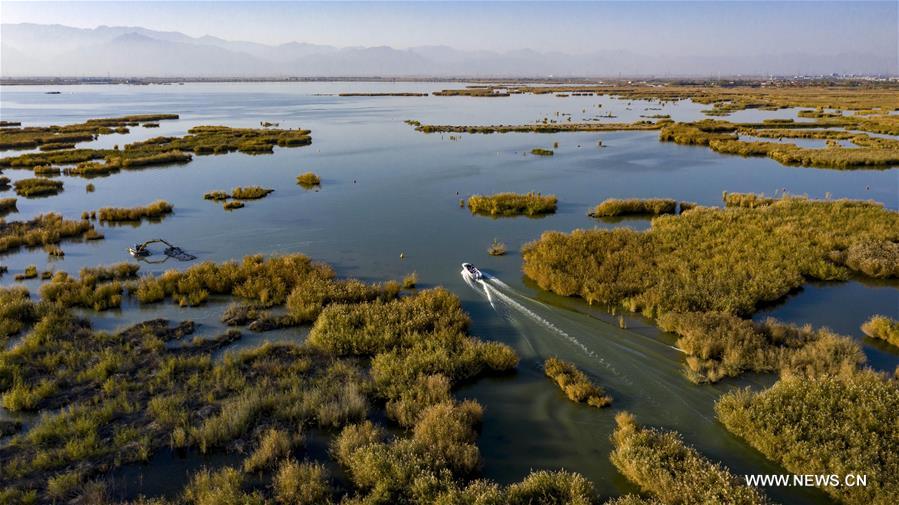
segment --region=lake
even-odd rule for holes
[[[134,260],[127,255],[128,244],[161,237],[206,260],[221,261],[250,255],[300,252],[332,265],[339,275],[373,281],[396,279],[416,271],[420,287],[443,286],[458,295],[473,321],[472,334],[510,344],[523,358],[516,375],[485,379],[460,387],[456,396],[476,398],[486,408],[480,441],[484,476],[505,483],[519,480],[532,469],[564,468],[585,474],[603,497],[637,491],[609,462],[615,411],[633,411],[640,423],[676,430],[703,454],[724,463],[736,473],[788,473],[725,430],[714,418],[713,401],[735,387],[770,385],[776,377],[751,375],[710,386],[695,386],[682,375],[683,355],[673,347],[674,337],[660,332],[640,316],[628,315],[626,330],[604,309],[541,291],[521,275],[520,247],[548,230],[626,226],[645,230],[648,219],[596,220],[586,216],[587,209],[609,197],[662,197],[720,206],[722,191],[805,194],[811,197],[874,199],[893,209],[899,208],[898,169],[842,171],[783,166],[770,159],[720,155],[706,148],[659,142],[656,131],[540,134],[422,134],[403,122],[476,125],[530,123],[546,119],[566,121],[632,122],[644,115],[667,114],[679,121],[702,119],[705,106],[686,101],[664,104],[597,96],[514,95],[506,98],[438,97],[338,97],[341,92],[427,92],[465,86],[459,83],[316,82],[312,83],[189,83],[182,85],[3,86],[0,90],[0,117],[26,126],[76,123],[92,118],[149,113],[178,113],[181,119],[160,122],[160,128],[133,127],[128,135],[106,135],[78,146],[110,147],[161,135],[182,135],[195,125],[258,126],[262,121],[311,130],[312,145],[253,156],[240,153],[197,157],[189,164],[126,171],[92,180],[63,176],[65,191],[50,198],[19,199],[18,210],[6,220],[28,219],[51,210],[76,219],[83,211],[108,206],[132,207],[164,198],[175,206],[175,213],[159,222],[130,226],[98,226],[107,238],[97,242],[63,243],[65,259],[49,260],[44,250],[22,250],[3,256],[7,284],[28,265],[75,273],[82,267]],[[898,283],[855,281],[811,284],[756,315],[832,328],[858,338],[874,368],[892,371],[899,363],[897,350],[862,337],[858,327],[874,312],[899,318]],[[540,219],[475,217],[458,203],[473,193],[534,191],[559,196],[558,212]],[[154,317],[197,321],[200,335],[220,334],[224,299],[188,310],[169,304],[143,308],[127,302],[122,309],[91,315],[96,327],[109,330]],[[614,396],[613,408],[598,410],[569,402],[543,374],[540,365],[551,354],[574,362]],[[120,495],[177,493],[185,475],[159,479],[160,472],[183,473],[197,465],[173,463],[170,455],[120,473]],[[249,185],[273,188],[275,193],[231,213],[202,198],[204,192]],[[771,498],[782,503],[830,503],[822,491],[786,487],[766,490]],[[247,331],[238,348],[270,340],[303,340],[308,328],[257,334]],[[728,120],[757,121],[766,118],[796,118],[797,109],[737,111]],[[491,276],[485,284],[471,285],[458,274],[463,260],[474,263]],[[306,190],[296,184],[296,175],[311,170],[322,176],[320,190]],[[193,264],[170,260],[161,264],[141,264],[141,273],[156,273]],[[494,239],[504,242],[511,252],[499,258],[485,252]],[[555,150],[555,156],[532,156],[530,150],[537,147]],[[13,180],[29,176],[31,171],[3,170]],[[227,464],[227,458],[209,456],[200,464]],[[23,283],[36,293],[39,281]]]

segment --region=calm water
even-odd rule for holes
[[[686,101],[666,105],[601,97],[516,96],[492,99],[436,97],[336,97],[334,93],[428,91],[462,86],[457,83],[237,83],[160,86],[83,86],[58,88],[62,95],[45,95],[52,87],[0,87],[0,117],[28,125],[65,124],[98,117],[160,112],[181,114],[180,121],[163,121],[158,129],[132,128],[131,134],[104,136],[90,144],[107,148],[158,135],[181,135],[194,125],[256,126],[263,120],[312,130],[313,145],[262,155],[197,156],[190,164],[125,172],[92,180],[64,177],[65,191],[56,197],[19,200],[19,212],[6,219],[24,219],[52,210],[71,218],[102,206],[136,206],[162,198],[175,205],[175,214],[154,225],[101,227],[107,239],[93,243],[64,243],[65,259],[49,262],[44,251],[21,251],[1,258],[10,270],[3,282],[29,265],[73,272],[82,267],[130,260],[125,248],[132,243],[162,236],[207,260],[220,261],[255,253],[301,252],[333,265],[341,275],[371,280],[395,279],[415,270],[423,286],[443,285],[459,295],[473,319],[473,334],[511,344],[523,357],[519,372],[510,378],[481,380],[461,388],[458,395],[477,399],[487,408],[480,442],[486,476],[505,483],[518,480],[533,468],[564,468],[585,473],[604,497],[635,491],[608,461],[614,413],[622,408],[635,412],[640,422],[678,430],[690,444],[739,473],[785,473],[724,430],[714,419],[712,407],[718,395],[735,387],[769,385],[773,376],[754,376],[713,386],[693,386],[681,374],[682,358],[669,335],[659,334],[647,321],[632,316],[625,331],[609,313],[540,291],[521,277],[519,247],[547,230],[621,226],[647,228],[648,220],[594,221],[585,215],[588,208],[608,197],[667,197],[719,206],[722,191],[774,193],[777,189],[817,197],[874,199],[895,210],[899,205],[898,171],[842,171],[784,167],[769,159],[722,156],[705,148],[659,143],[656,132],[460,135],[420,134],[402,122],[406,119],[443,124],[511,124],[549,119],[581,121],[612,113],[598,122],[631,122],[643,115],[668,114],[675,120],[701,119],[704,106]],[[857,326],[875,312],[899,317],[898,285],[854,282],[810,285],[757,316],[829,326],[859,339],[872,365],[888,371],[899,363],[896,350],[862,337]],[[501,191],[556,193],[561,203],[557,214],[541,219],[494,219],[472,216],[457,202],[471,194]],[[613,393],[615,405],[601,411],[572,404],[544,377],[538,365],[550,354],[574,361]],[[143,308],[131,305],[93,317],[97,328],[112,329],[148,318],[192,319],[200,324],[199,333],[211,335],[223,330],[218,320],[226,300],[192,310],[166,305]],[[169,493],[181,487],[178,478],[197,465],[160,454],[151,465],[123,472],[126,492]],[[201,197],[207,191],[256,184],[276,189],[270,196],[231,213]],[[773,499],[787,503],[828,503],[822,492],[784,488],[768,490]],[[265,340],[302,340],[306,328],[262,334],[247,333],[239,346],[255,345]],[[467,285],[458,273],[461,261],[473,261],[493,276],[485,285]],[[795,118],[795,109],[774,112],[742,111],[728,119],[755,122],[763,118]],[[306,191],[295,184],[295,175],[311,169],[323,178],[320,191]],[[498,259],[485,253],[494,237],[508,244],[511,253]],[[142,265],[143,273],[190,265],[169,261],[160,265]],[[534,147],[551,148],[558,141],[553,158],[525,155]],[[13,180],[31,172],[5,170]],[[220,464],[228,458],[212,458],[206,464]],[[85,193],[89,181],[97,191]]]

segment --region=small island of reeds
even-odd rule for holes
[[[142,207],[124,208],[102,208],[96,213],[101,222],[118,222],[139,221],[143,219],[157,220],[173,212],[174,207],[166,201],[162,200],[158,200]]]
[[[899,348],[899,321],[889,317],[881,315],[874,315],[861,326],[861,330],[870,337],[880,339]]]
[[[592,383],[588,377],[572,363],[551,356],[545,361],[543,366],[545,375],[554,381],[570,400],[579,403],[585,403],[590,406],[598,408],[606,407],[612,403],[612,397],[606,393],[602,388]]]
[[[473,214],[482,214],[496,217],[521,215],[535,217],[555,213],[557,205],[557,199],[555,195],[544,195],[532,192],[525,194],[520,194],[507,192],[490,195],[472,195],[468,200],[468,207]]]
[[[54,195],[63,190],[63,182],[42,177],[31,178],[21,179],[14,182],[14,186],[16,194],[28,198],[38,196],[43,196]]]
[[[319,176],[313,172],[309,171],[301,174],[297,178],[297,183],[301,186],[305,188],[309,188],[317,186],[321,184],[321,180]]]
[[[611,198],[601,202],[587,214],[592,217],[611,217],[629,215],[650,215],[655,216],[665,214],[674,214],[677,205],[676,201],[671,199],[619,199]]]
[[[532,155],[543,156],[552,156],[554,155],[554,151],[549,149],[537,148],[535,148],[530,151]]]

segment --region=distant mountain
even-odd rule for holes
[[[775,55],[644,55],[628,51],[599,49],[583,54],[547,53],[526,49],[501,53],[489,51],[463,51],[445,46],[424,46],[405,49],[386,47],[337,47],[297,42],[275,45],[225,40],[214,36],[193,37],[177,32],[156,31],[140,27],[120,27],[100,26],[93,29],[23,23],[0,25],[0,77],[50,76],[100,77],[278,77],[289,76],[392,77],[401,76],[534,77],[557,76],[719,75],[814,74],[846,73],[867,74],[897,74],[896,54],[823,54],[783,53]]]

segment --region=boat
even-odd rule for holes
[[[466,275],[473,280],[479,280],[483,279],[483,273],[479,270],[473,265],[469,263],[462,263],[463,270],[462,272]]]
[[[140,244],[142,243],[138,243],[128,247],[128,251],[131,256],[136,257],[145,257],[150,255],[150,250],[146,247],[146,243]]]

